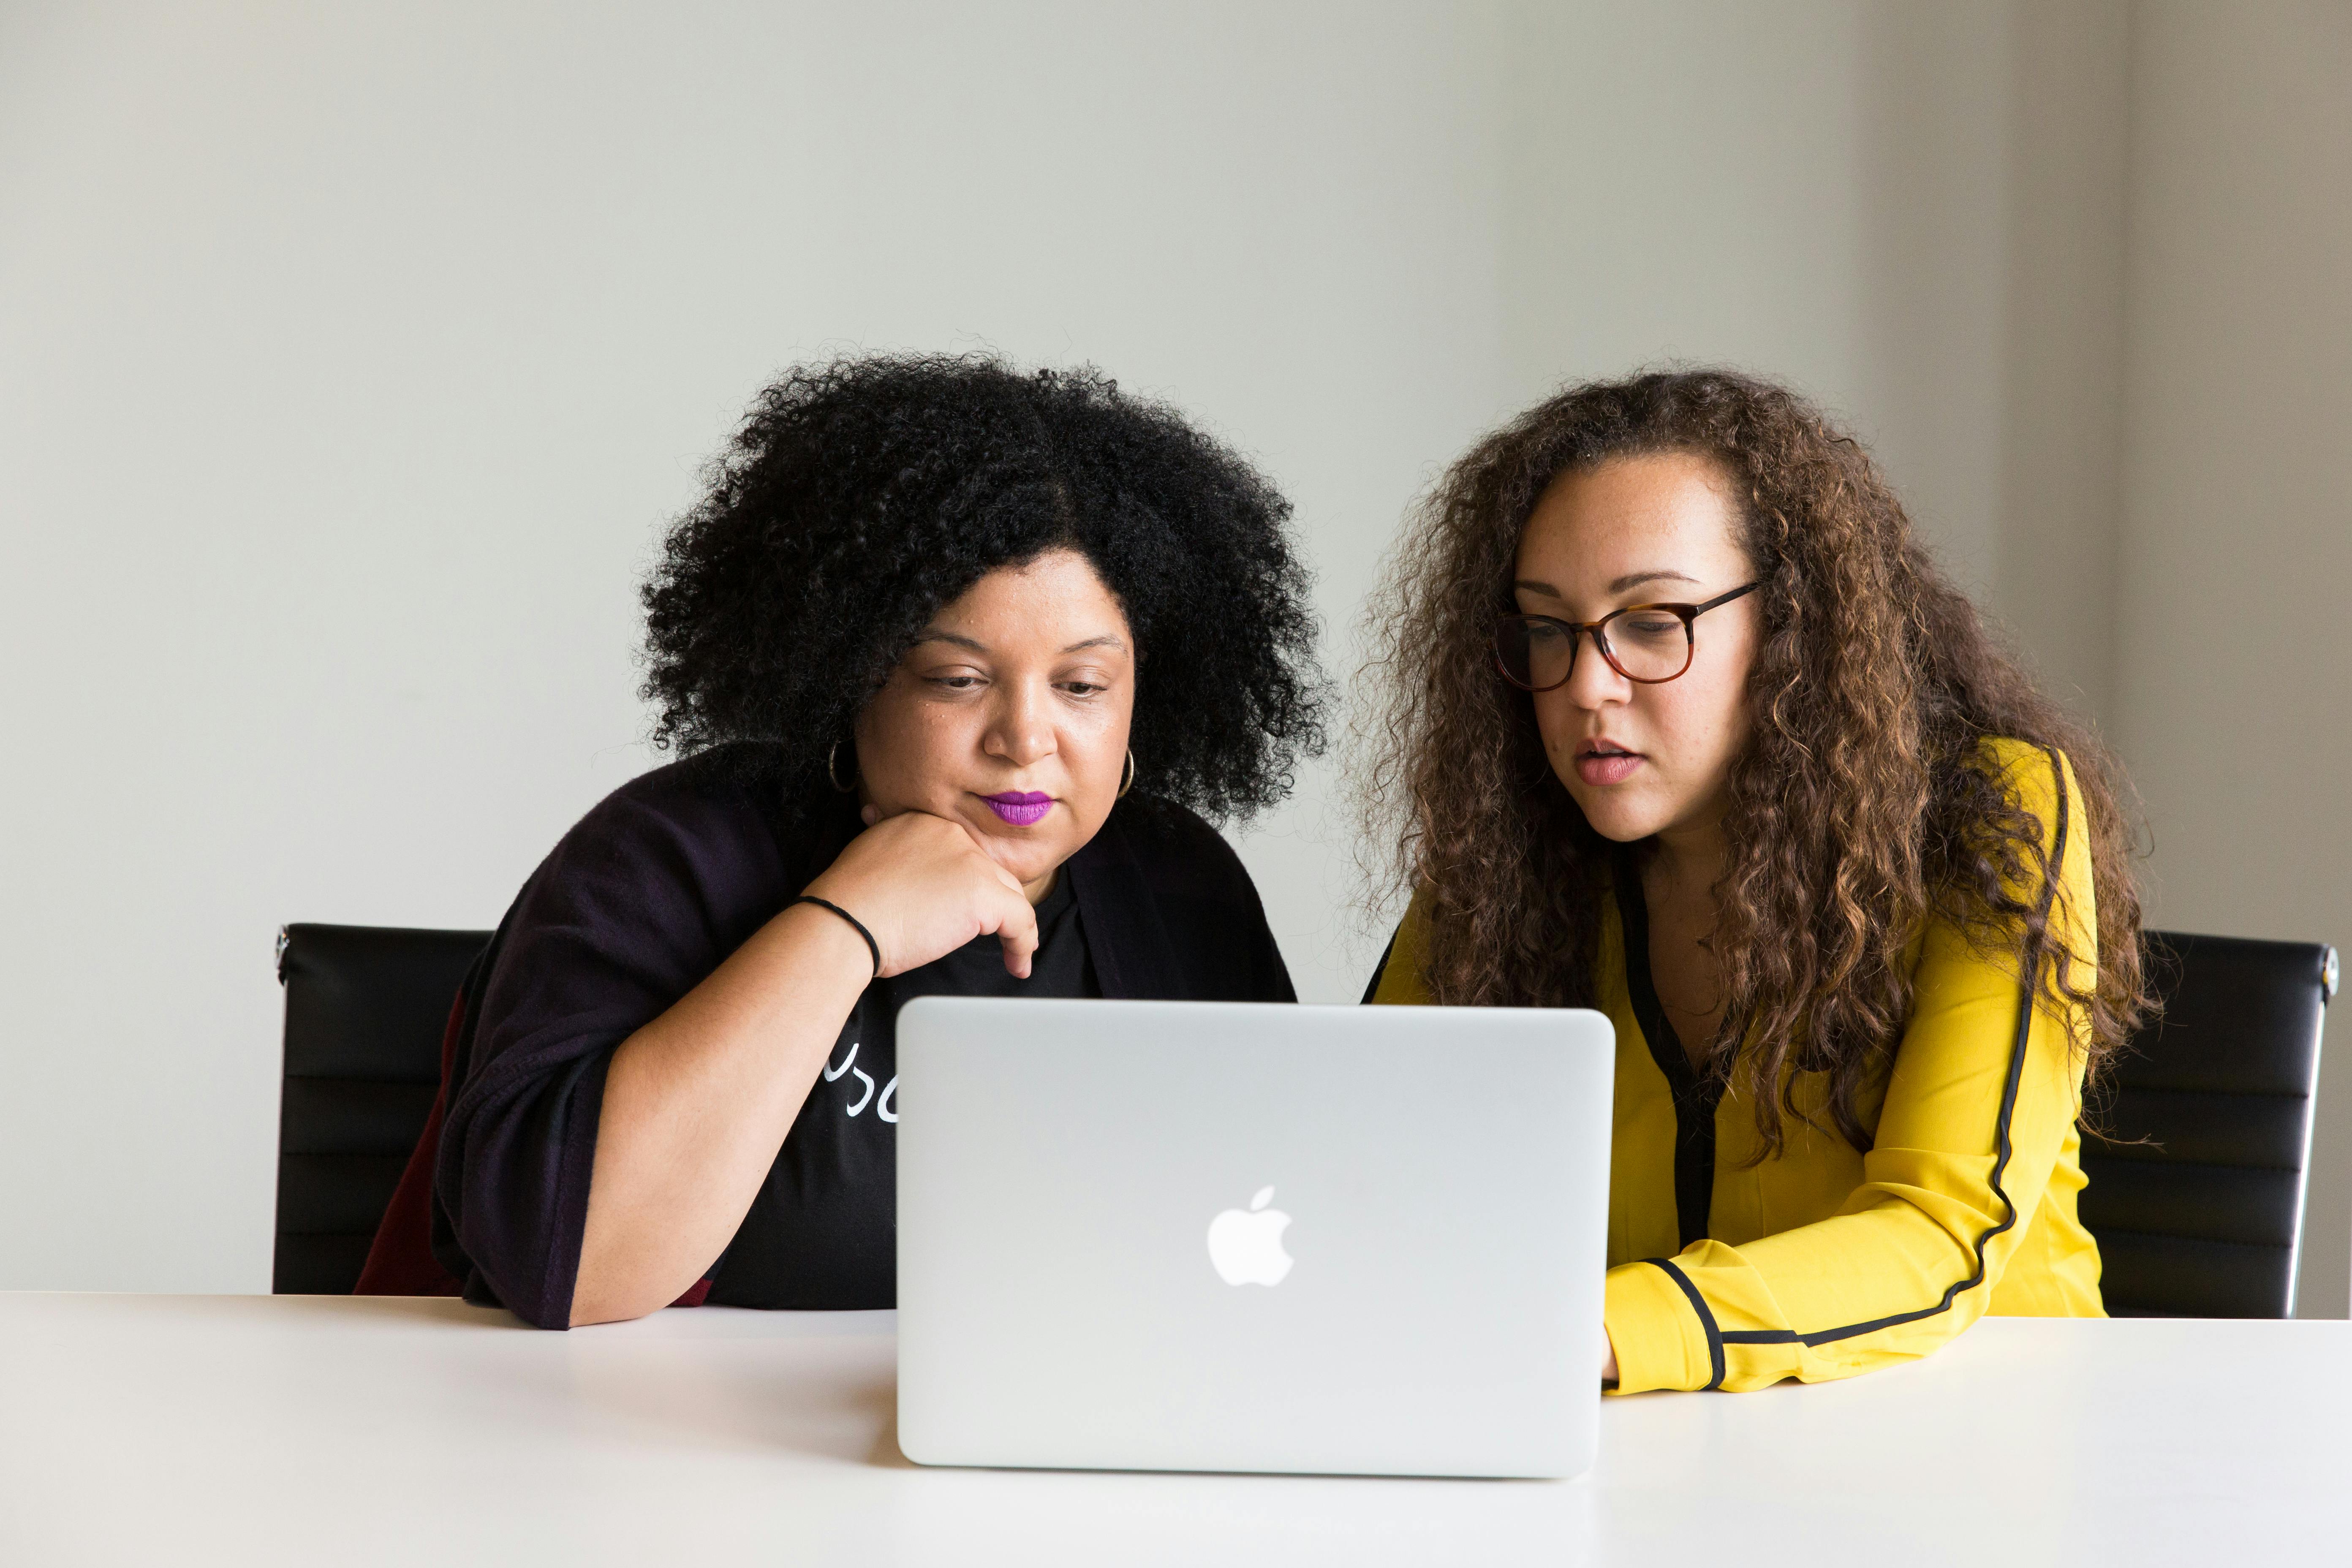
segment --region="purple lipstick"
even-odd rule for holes
[[[1005,792],[982,797],[995,814],[1008,824],[1022,826],[1031,826],[1042,820],[1054,805],[1051,795],[1034,792]]]

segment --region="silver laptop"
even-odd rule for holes
[[[1613,1048],[1608,1020],[1591,1011],[928,998],[908,1004],[898,1023],[898,1440],[920,1464],[1555,1478],[1590,1468],[1597,1439]]]

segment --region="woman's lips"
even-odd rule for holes
[[[1052,808],[1054,803],[1052,795],[1034,792],[1007,792],[981,797],[1002,820],[1011,825],[1024,826],[1032,826],[1043,819]]]
[[[1622,784],[1640,767],[1644,760],[1640,754],[1610,747],[1594,749],[1589,746],[1579,749],[1574,763],[1579,777],[1589,785],[1599,787]]]

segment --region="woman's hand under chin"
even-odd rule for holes
[[[921,811],[905,811],[874,822],[875,807],[864,811],[870,824],[803,892],[841,907],[866,927],[879,950],[881,976],[895,975],[926,964],[987,933],[1001,938],[1008,973],[1026,979],[1038,938],[1034,910],[1017,877],[993,861],[963,825]]]

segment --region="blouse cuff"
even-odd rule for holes
[[[1633,1263],[1612,1268],[1605,1277],[1604,1324],[1617,1360],[1619,1377],[1614,1393],[1628,1394],[1659,1389],[1696,1390],[1706,1388],[1714,1373],[1705,1330],[1679,1286],[1666,1271],[1650,1263]]]

